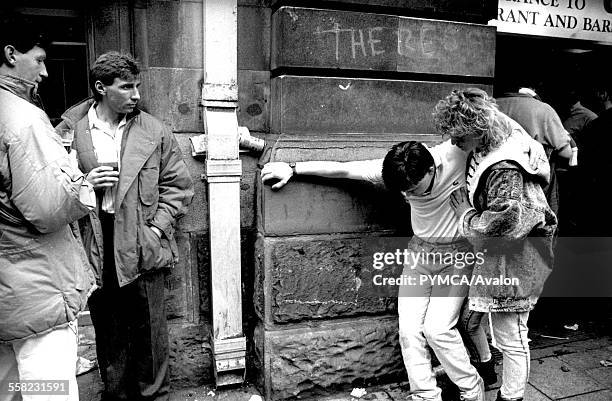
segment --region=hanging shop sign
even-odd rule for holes
[[[489,21],[489,25],[497,26],[498,32],[555,37],[587,40],[612,43],[612,0],[498,0],[498,11],[496,19]]]

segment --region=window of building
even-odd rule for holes
[[[85,98],[89,95],[88,82],[88,31],[87,20],[81,11],[73,9],[52,9],[32,7],[19,9],[21,12],[28,15],[42,27],[51,40],[51,45],[47,50],[47,59],[46,63],[49,76],[40,86],[39,91],[46,112],[54,125],[60,122],[62,113],[70,106]]]

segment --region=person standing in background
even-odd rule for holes
[[[530,94],[526,93],[518,93],[522,86],[516,85],[496,98],[499,110],[520,124],[523,129],[532,137],[543,145],[548,156],[551,166],[550,172],[551,174],[549,183],[544,190],[548,202],[555,214],[559,212],[559,190],[555,170],[557,159],[561,159],[564,163],[568,163],[572,156],[571,137],[564,127],[556,111],[549,105],[539,100]]]
[[[612,143],[612,90],[612,82],[602,82],[597,90],[597,99],[602,110],[596,119],[591,121],[580,136],[581,149],[579,155],[578,174],[580,178],[579,194],[577,209],[581,212],[578,221],[578,234],[585,236],[611,236],[612,230],[612,214],[609,210],[607,191],[611,183],[610,174],[612,167],[612,162],[606,150]]]
[[[581,134],[583,133],[587,125],[597,117],[597,114],[582,105],[578,94],[576,90],[570,90],[567,94],[567,99],[566,103],[569,108],[568,117],[563,121],[563,125],[566,130],[578,145],[580,145]]]
[[[582,105],[577,90],[568,90],[565,96],[565,105],[568,109],[567,118],[563,121],[563,125],[572,138],[576,145],[573,149],[572,162],[565,168],[560,168],[556,171],[559,181],[559,190],[560,198],[564,200],[560,205],[559,216],[559,231],[561,235],[568,236],[576,235],[578,232],[578,222],[580,210],[579,201],[578,197],[583,196],[579,190],[583,178],[580,173],[580,166],[577,165],[578,158],[577,151],[582,148],[583,137],[588,125],[598,116],[595,113]]]

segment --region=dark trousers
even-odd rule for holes
[[[167,400],[169,396],[168,366],[169,362],[169,349],[164,297],[164,271],[151,272],[141,276],[133,282],[120,288],[117,279],[113,254],[113,216],[102,213],[101,217],[105,246],[105,257],[102,275],[102,286],[89,298],[89,305],[92,321],[95,329],[97,358],[105,388],[102,400]]]

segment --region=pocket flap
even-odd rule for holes
[[[139,174],[139,196],[141,201],[144,205],[149,206],[153,205],[156,201],[158,197],[158,169],[143,169]]]

